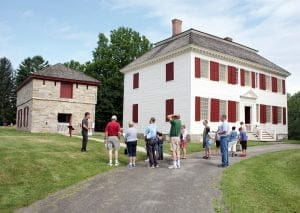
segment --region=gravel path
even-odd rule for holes
[[[154,169],[147,168],[146,164],[142,162],[134,169],[130,169],[123,167],[107,173],[98,175],[79,184],[53,194],[46,198],[35,203],[28,207],[16,211],[19,212],[37,212],[46,213],[50,212],[87,213],[93,212],[106,213],[129,213],[133,212],[142,213],[154,213],[158,212],[169,213],[177,213],[214,212],[213,203],[213,199],[222,197],[219,188],[221,177],[224,169],[216,167],[220,162],[220,157],[214,157],[210,160],[205,160],[201,158],[204,153],[195,153],[186,160],[182,161],[182,169],[168,170],[168,160],[161,162],[160,168]],[[258,146],[249,148],[249,157],[260,154],[282,150],[300,148],[300,145],[284,144]],[[230,158],[230,163],[234,163],[244,159],[239,157]]]

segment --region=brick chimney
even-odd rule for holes
[[[182,21],[178,19],[173,19],[172,22],[172,36],[174,36],[181,33],[182,31]]]

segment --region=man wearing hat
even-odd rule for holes
[[[119,165],[118,156],[118,151],[120,147],[120,138],[121,130],[120,125],[117,121],[117,117],[118,116],[114,115],[111,117],[111,121],[106,125],[105,132],[105,143],[109,153],[109,161],[108,165],[111,166],[113,165],[112,160],[113,151],[114,151],[115,161],[115,166],[117,166]]]

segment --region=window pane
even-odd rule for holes
[[[251,86],[251,81],[250,72],[249,71],[245,71],[245,86]]]
[[[278,123],[282,123],[282,108],[280,107],[278,107],[277,112],[277,119]]]
[[[207,60],[202,60],[201,58],[201,77],[208,78],[208,69],[209,71],[208,64],[209,64]]]
[[[271,123],[271,106],[266,106],[266,121],[267,123]]]
[[[227,105],[226,101],[222,100],[220,100],[220,110],[219,114],[220,116],[223,115],[227,115]]]
[[[201,98],[200,104],[201,114],[201,119],[204,119],[202,120],[207,119],[208,121],[208,114],[209,116],[208,112],[209,106],[208,107],[209,99],[207,98]]]
[[[222,81],[226,82],[227,81],[226,78],[226,65],[220,64],[219,65],[219,80]]]

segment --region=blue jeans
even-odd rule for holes
[[[221,136],[220,139],[220,145],[222,160],[222,166],[227,166],[229,165],[228,156],[228,137],[226,136]]]

